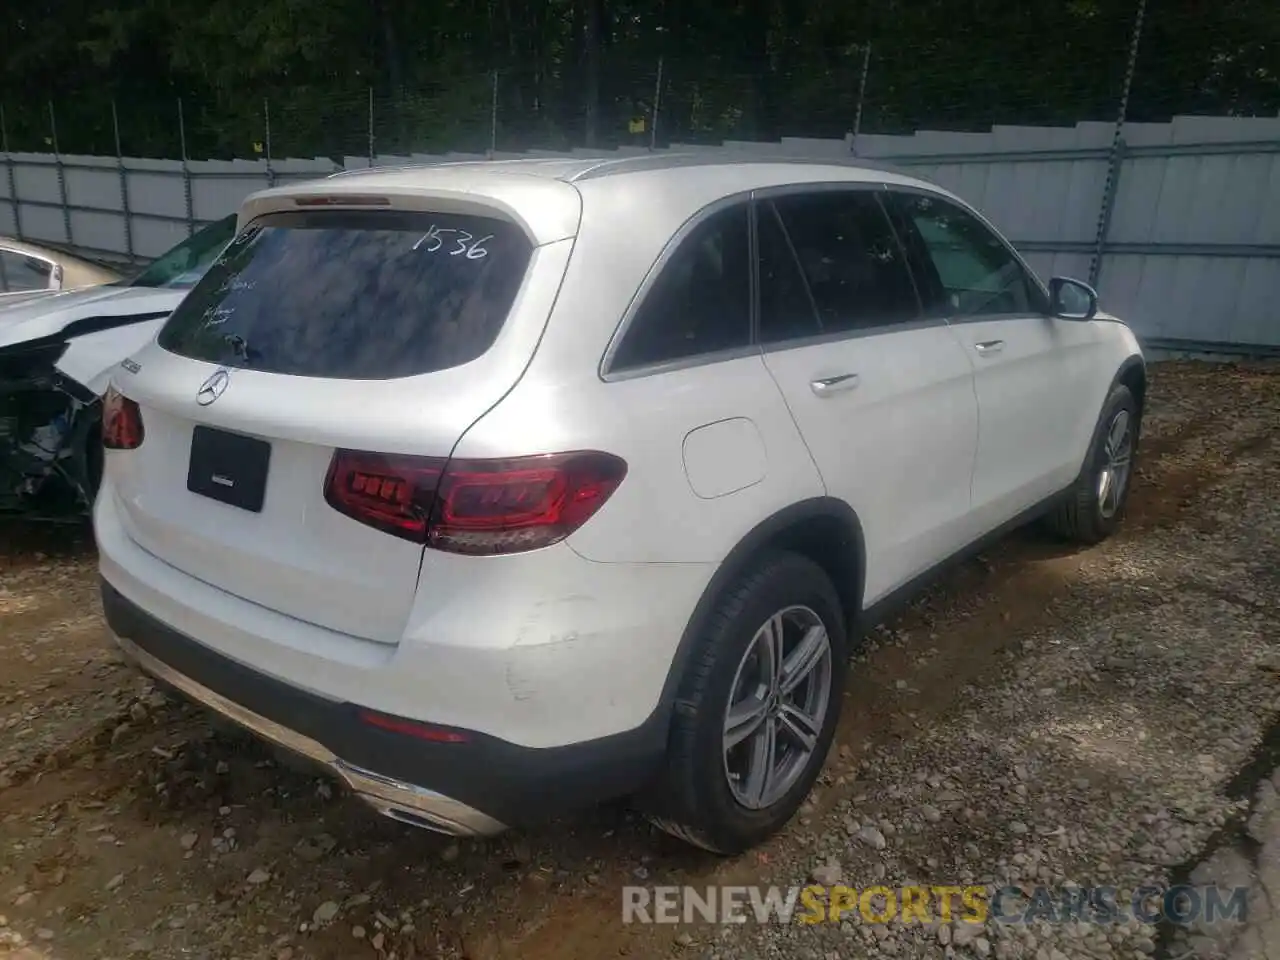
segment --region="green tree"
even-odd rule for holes
[[[14,149],[49,149],[48,100],[56,103],[59,145],[66,152],[110,152],[115,148],[110,105],[115,101],[127,153],[178,156],[177,102],[181,99],[190,156],[247,156],[267,139],[264,103],[269,103],[273,156],[360,153],[367,151],[371,92],[377,151],[481,149],[488,145],[496,70],[500,144],[506,148],[637,142],[628,125],[660,96],[659,141],[842,135],[852,125],[866,44],[872,57],[862,129],[899,133],[918,128],[984,129],[995,123],[1062,123],[1115,117],[1137,0],[1072,0],[1047,5],[998,0],[808,0],[389,0],[110,0],[106,2],[9,0],[1,26],[0,98]],[[1163,0],[1149,7],[1129,114],[1136,120],[1166,119],[1176,113],[1263,113],[1280,112],[1280,6],[1273,0]],[[661,56],[664,80],[659,96],[654,77]]]

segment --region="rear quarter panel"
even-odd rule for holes
[[[809,453],[759,355],[611,382],[593,376],[572,378],[556,384],[528,378],[462,438],[455,455],[463,457],[493,457],[592,449],[613,453],[628,462],[627,476],[608,502],[566,542],[583,557],[602,562],[678,563],[719,562],[758,523],[794,502],[822,495],[825,490]],[[688,450],[689,435],[731,420],[747,420],[753,429],[715,431],[724,465],[714,471],[713,489],[694,490],[699,472],[707,470],[699,451]]]
[[[602,562],[718,563],[761,520],[796,501],[824,493],[817,471],[759,354],[605,380],[600,365],[616,329],[675,233],[706,204],[706,189],[683,180],[639,175],[579,183],[584,203],[579,233],[556,304],[531,365],[512,392],[464,435],[454,454],[461,457],[499,457],[589,449],[611,452],[627,461],[629,474],[604,507],[566,542],[582,556]],[[724,456],[707,488],[706,442],[717,444]],[[699,429],[733,419],[746,419],[751,428],[717,429],[686,440]],[[695,482],[705,483],[699,496],[690,480],[685,454],[691,458]]]

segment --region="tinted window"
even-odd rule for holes
[[[48,262],[12,251],[0,250],[0,292],[15,292],[44,290],[50,287],[51,266]]]
[[[194,286],[235,233],[236,217],[232,215],[207,226],[151,263],[145,270],[131,281],[130,286],[178,289],[190,288]]]
[[[251,224],[232,242],[169,319],[158,339],[163,348],[197,359],[285,374],[354,379],[383,379],[425,373],[463,364],[485,353],[500,331],[527,269],[532,248],[524,234],[510,222],[480,217],[383,211],[371,212],[316,211],[268,215]]]
[[[885,213],[874,194],[863,191],[813,193],[780,198],[774,203],[809,286],[824,332],[839,332],[903,322],[919,317],[919,301],[900,246]]]
[[[769,343],[822,334],[823,327],[793,251],[772,204],[764,203],[757,208],[757,230],[760,312],[760,333],[762,342]]]
[[[611,364],[614,370],[675,360],[748,345],[750,341],[750,282],[747,208],[745,204],[725,209],[705,219],[679,244],[632,319]]]
[[[932,290],[925,306],[933,316],[971,316],[975,315],[1044,312],[1042,294],[1031,282],[1021,264],[1000,239],[976,218],[958,206],[935,197],[901,194],[895,200],[907,221],[915,228],[935,274],[923,287]]]

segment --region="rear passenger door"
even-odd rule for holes
[[[979,429],[971,363],[943,321],[924,318],[906,259],[876,190],[843,188],[758,193],[755,205],[759,287],[759,334],[766,365],[781,391],[819,469],[828,492],[852,505],[862,522],[867,558],[864,603],[870,605],[963,547],[969,536],[970,484]]]
[[[946,198],[919,192],[891,191],[888,196],[898,230],[911,256],[927,317],[946,320],[974,368],[981,426],[973,483],[974,520],[986,532],[1069,485],[1081,465],[1083,453],[1079,443],[1081,413],[1095,418],[1097,407],[1090,398],[1096,334],[1092,324],[1050,317],[1047,294],[1005,241],[973,214]]]

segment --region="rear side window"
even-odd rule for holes
[[[461,365],[482,355],[497,338],[527,270],[533,247],[520,229],[507,221],[475,216],[386,211],[312,211],[272,214],[258,219],[235,238],[169,319],[158,339],[161,347],[186,357],[280,374],[345,379],[386,379],[423,374]]]
[[[919,318],[920,304],[903,251],[876,196],[867,191],[813,193],[781,197],[773,201],[816,305],[823,333],[834,333],[886,326]]]
[[[683,359],[750,345],[750,264],[748,208],[745,203],[714,213],[697,225],[680,243],[631,320],[609,368],[619,370]]]

